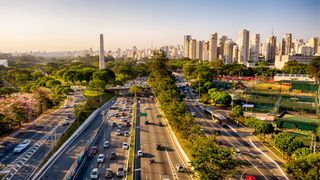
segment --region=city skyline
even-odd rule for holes
[[[47,51],[81,50],[91,48],[99,50],[99,42],[96,37],[100,34],[104,34],[106,51],[111,50],[131,48],[136,45],[139,49],[169,45],[183,44],[182,36],[189,33],[194,39],[206,40],[210,34],[217,32],[219,36],[225,35],[236,41],[240,30],[247,29],[253,34],[260,34],[260,43],[266,43],[267,39],[272,33],[279,39],[284,37],[286,33],[291,33],[293,39],[302,39],[306,41],[313,36],[319,36],[320,26],[318,22],[320,18],[319,0],[297,1],[282,0],[284,1],[257,2],[250,0],[238,2],[234,0],[226,1],[201,1],[201,3],[189,1],[169,1],[153,2],[140,0],[136,1],[97,1],[91,2],[77,1],[61,2],[47,1],[43,3],[34,0],[29,2],[18,1],[0,2],[0,16],[5,17],[2,22],[3,26],[0,32],[0,52]]]

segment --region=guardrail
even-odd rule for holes
[[[90,147],[91,147],[96,143],[97,137],[101,132],[103,128],[103,127],[107,124],[103,122],[106,121],[107,121],[109,117],[108,116],[108,111],[107,114],[104,114],[102,119],[104,119],[105,116],[106,118],[106,120],[103,120],[103,121],[100,126],[98,131],[96,133],[90,140],[87,144],[86,147],[79,157],[84,157],[79,163],[78,157],[75,161],[73,167],[72,166],[64,179],[67,180],[76,179],[78,176],[80,171],[86,162],[88,158],[87,154],[88,154]]]
[[[33,180],[41,179],[41,178],[48,170],[56,160],[59,156],[75,139],[84,131],[100,112],[101,110],[106,108],[110,103],[114,101],[115,97],[114,97],[111,99],[99,108],[92,113],[84,122],[71,136],[54,154],[45,164],[39,171],[32,179]]]

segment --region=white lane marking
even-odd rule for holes
[[[172,174],[174,179],[178,179],[178,177],[175,170],[171,160],[168,153],[166,149],[165,148],[166,152],[166,153],[168,160],[171,171]]]
[[[250,137],[249,140],[252,146],[262,154],[266,157],[268,158],[266,159],[268,159],[272,162],[279,168],[281,173],[284,175],[287,180],[289,180],[289,179],[278,164],[279,163],[277,163],[267,155],[263,152],[257,147],[256,146],[252,141]]]

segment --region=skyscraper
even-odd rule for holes
[[[270,36],[267,40],[265,52],[265,60],[268,61],[273,61],[275,60],[276,50],[276,37],[272,35],[273,36]]]
[[[191,40],[191,35],[185,35],[184,38],[184,57],[189,57],[189,43]]]
[[[189,58],[193,60],[197,59],[196,58],[196,52],[197,40],[196,39],[192,39],[191,41],[190,39],[189,46]]]
[[[282,53],[283,55],[287,55],[291,54],[292,42],[292,34],[290,33],[286,33],[286,34],[282,42],[283,43],[282,46]]]
[[[233,50],[233,56],[232,54],[233,58],[233,63],[236,63],[240,61],[238,61],[239,57],[239,49],[238,45],[234,45]]]
[[[255,62],[257,62],[259,60],[259,56],[260,40],[260,34],[254,34],[251,38],[250,43],[251,41],[250,46],[250,59],[248,60]]]
[[[104,52],[104,47],[103,34],[100,34],[100,44],[99,59],[99,69],[104,69],[105,67]]]
[[[209,60],[209,41],[207,41],[204,43],[203,50],[203,60]]]
[[[223,57],[224,55],[224,46],[227,39],[227,36],[224,35],[219,38],[218,47],[218,55],[217,56],[222,59],[225,57]]]
[[[212,61],[216,59],[217,57],[217,45],[218,37],[217,33],[215,33],[211,35],[209,41],[209,61]]]
[[[243,29],[240,31],[239,38],[239,48],[238,63],[242,64],[246,64],[249,60],[249,36],[250,34],[248,30],[247,29]]]
[[[233,63],[233,54],[234,42],[230,39],[229,39],[225,41],[224,46],[223,56],[225,60],[225,63],[229,63],[227,64]]]
[[[196,48],[196,59],[203,60],[203,53],[204,41],[198,41]]]

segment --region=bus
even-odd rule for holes
[[[203,108],[204,113],[208,115],[212,118],[212,120],[218,121],[220,124],[222,121],[226,121],[228,119],[221,114],[217,112],[215,112],[211,109],[207,108]]]

